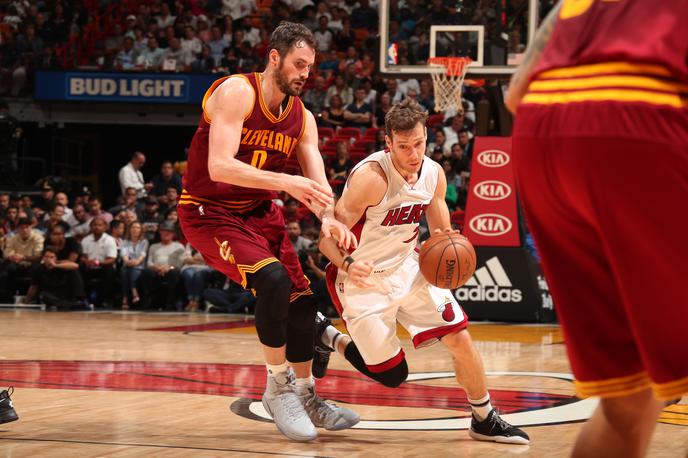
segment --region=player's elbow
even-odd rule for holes
[[[213,160],[212,157],[209,157],[208,164],[208,173],[211,180],[221,182],[227,182],[228,177],[231,176],[232,166],[233,159],[229,159],[225,158],[221,161],[217,160]]]

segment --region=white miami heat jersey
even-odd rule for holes
[[[385,151],[381,151],[372,154],[352,168],[352,174],[366,163],[378,162],[387,177],[387,191],[378,205],[367,208],[361,219],[352,230],[358,239],[358,248],[350,255],[356,260],[371,260],[374,264],[374,272],[380,272],[395,268],[412,253],[416,246],[419,230],[419,223],[434,196],[438,180],[438,174],[442,172],[439,164],[424,156],[418,180],[415,184],[408,184],[393,165],[391,154]]]

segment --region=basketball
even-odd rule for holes
[[[460,287],[468,281],[475,271],[477,258],[474,248],[468,239],[457,233],[443,233],[432,235],[421,247],[419,258],[420,271],[429,283],[444,289],[452,289]]]

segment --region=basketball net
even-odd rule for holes
[[[458,110],[461,105],[462,88],[469,64],[473,61],[467,57],[433,57],[428,59],[428,64],[434,67],[444,67],[444,71],[431,73],[433,81],[435,97],[435,111],[444,111],[450,109]]]

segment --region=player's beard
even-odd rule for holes
[[[280,61],[276,74],[276,82],[279,89],[285,94],[289,96],[296,96],[300,95],[303,85],[300,88],[292,86],[292,83],[299,81],[305,84],[305,80],[299,78],[290,80],[288,80],[287,76],[283,72],[283,61]]]

